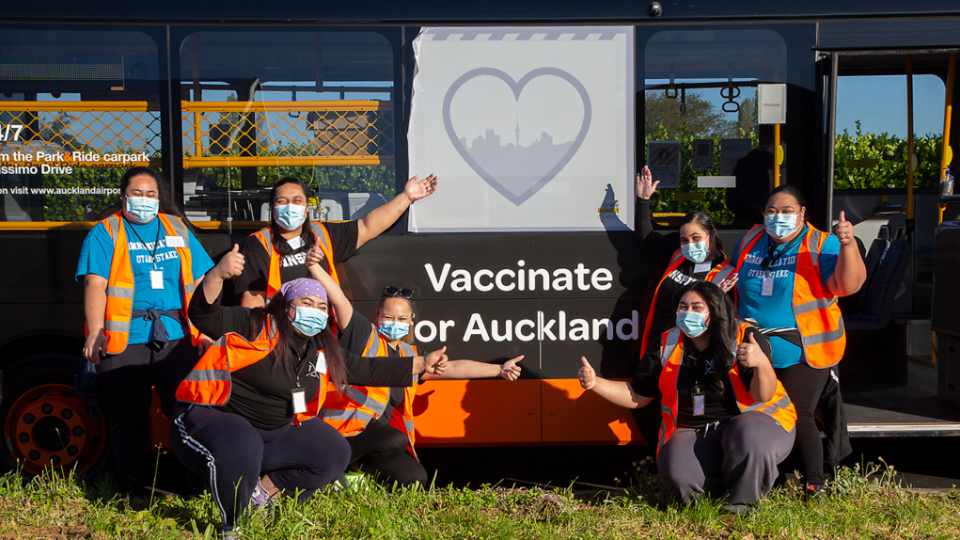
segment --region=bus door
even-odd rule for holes
[[[835,50],[819,52],[825,102],[824,172],[830,222],[835,224],[841,211],[853,223],[868,272],[867,280],[858,294],[840,300],[848,339],[845,357],[838,372],[851,436],[960,434],[960,394],[956,394],[953,370],[960,369],[956,354],[959,321],[949,310],[935,307],[954,281],[937,261],[944,250],[955,249],[960,236],[939,233],[939,181],[953,157],[948,144],[955,125],[949,119],[956,97],[952,92],[954,50]]]

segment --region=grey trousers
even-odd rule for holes
[[[711,426],[710,430],[683,428],[677,428],[666,443],[660,448],[657,460],[661,480],[666,490],[685,504],[705,493],[724,499],[729,506],[742,507],[756,502],[769,491],[778,475],[777,465],[789,455],[795,441],[795,429],[787,433],[771,416],[760,412],[747,412],[723,422],[715,429]]]

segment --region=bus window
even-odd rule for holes
[[[707,211],[718,224],[746,225],[755,223],[750,194],[764,197],[773,184],[772,136],[757,126],[757,85],[763,83],[786,83],[786,44],[780,35],[770,29],[743,30],[675,30],[657,32],[647,41],[644,52],[644,132],[646,159],[660,185],[653,209],[660,213],[685,213],[697,210]],[[736,188],[698,188],[698,177],[727,177],[711,180],[729,185],[731,177],[736,177]],[[787,181],[784,166],[781,181]]]
[[[159,64],[157,48],[151,37],[135,31],[24,30],[0,29],[0,77],[4,81],[0,98],[0,222],[93,221],[116,209],[119,180],[125,169],[133,165],[160,166],[161,136],[159,104]]]
[[[358,219],[396,194],[393,49],[383,35],[364,32],[301,32],[220,31],[192,33],[181,45],[182,142],[184,153],[184,207],[192,221],[269,221],[269,187],[281,177],[294,176],[313,188],[318,197],[311,198],[312,219],[328,220]]]
[[[834,181],[834,189],[905,189],[907,177],[907,108],[905,75],[878,75],[874,76],[839,76],[837,83],[837,126]],[[945,89],[943,81],[935,75],[914,75],[914,150],[917,160],[917,167],[914,172],[914,186],[918,188],[931,187],[939,181]]]

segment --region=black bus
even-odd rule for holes
[[[313,219],[354,220],[391,197],[413,175],[439,174],[440,190],[342,266],[344,288],[369,317],[384,285],[416,290],[419,343],[448,346],[455,356],[495,362],[524,353],[522,380],[432,381],[420,386],[417,408],[418,444],[468,446],[623,444],[641,441],[630,415],[581,392],[575,376],[581,355],[596,360],[604,377],[629,378],[635,367],[650,297],[661,272],[633,240],[633,175],[646,163],[658,165],[675,188],[661,188],[654,207],[667,235],[675,215],[702,208],[715,216],[729,245],[745,231],[732,208],[745,191],[723,186],[738,158],[763,145],[758,87],[784,88],[779,136],[783,158],[773,181],[797,185],[807,197],[811,223],[827,230],[844,210],[866,250],[870,276],[861,293],[843,301],[849,345],[839,371],[852,436],[960,435],[960,317],[951,306],[960,299],[958,205],[938,187],[952,156],[955,54],[960,50],[960,7],[951,2],[661,2],[510,2],[222,3],[53,2],[6,5],[0,20],[0,243],[8,261],[0,267],[0,413],[6,441],[0,464],[36,472],[46,465],[88,468],[103,454],[105,429],[73,387],[83,341],[83,286],[73,278],[81,243],[93,223],[116,209],[118,178],[131,163],[161,168],[210,255],[217,258],[268,220],[267,188],[281,176],[296,175],[315,188]],[[945,120],[931,133],[909,137],[837,130],[838,106],[868,95],[891,96],[868,115],[914,117],[913,108]],[[501,85],[487,92],[466,77],[452,90],[451,70],[471,68]],[[922,80],[936,97],[909,102],[897,93]],[[157,413],[152,445],[163,444],[167,426]],[[510,177],[510,159],[534,164]],[[560,82],[552,94],[542,74]]]

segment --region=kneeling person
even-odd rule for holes
[[[651,351],[642,358],[632,382],[619,382],[599,378],[585,357],[579,375],[582,388],[594,391],[611,402],[629,408],[639,408],[648,405],[658,393],[662,395],[662,418],[657,457],[661,480],[666,490],[686,504],[704,493],[726,499],[725,509],[740,513],[769,492],[778,474],[777,465],[787,457],[793,445],[795,434],[796,410],[774,373],[770,359],[769,342],[754,325],[735,319],[733,304],[716,284],[700,281],[678,291],[677,326],[663,334],[659,350]]]

